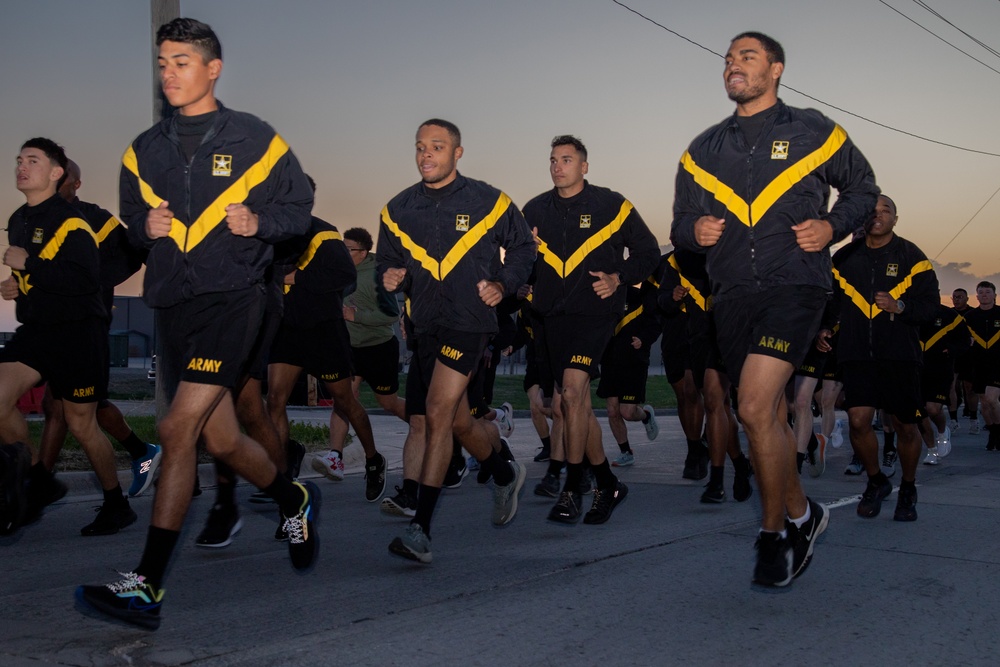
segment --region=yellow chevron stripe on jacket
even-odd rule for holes
[[[988,340],[985,339],[980,336],[970,327],[969,328],[970,333],[975,343],[985,349],[989,349],[1000,341],[1000,330]]]
[[[845,279],[835,266],[833,270],[834,279],[838,282],[845,293],[851,300],[869,319],[873,319],[884,311],[876,305],[868,303],[866,299]],[[923,272],[933,270],[932,263],[926,259],[914,265],[906,277],[888,292],[891,297],[898,300],[912,284],[914,276]]]
[[[668,263],[676,270],[681,282],[682,286],[688,289],[688,295],[692,297],[695,302],[703,311],[707,311],[707,304],[705,296],[701,294],[699,290],[682,274],[678,263],[674,254],[668,258]]]
[[[847,139],[847,133],[837,124],[822,146],[786,169],[769,183],[749,206],[733,189],[696,164],[690,153],[686,151],[681,159],[681,164],[686,171],[691,174],[697,184],[707,191],[743,224],[752,227],[765,215],[772,205],[799,182],[827,161],[837,152]]]
[[[964,323],[964,319],[960,315],[956,315],[955,319],[948,325],[939,330],[926,341],[920,341],[921,350],[926,350],[931,348],[950,332],[960,325]]]
[[[226,207],[231,204],[244,202],[248,197],[251,190],[265,181],[276,164],[289,151],[289,146],[280,135],[275,134],[265,154],[253,165],[249,168],[209,205],[188,228],[179,220],[173,217],[169,236],[183,253],[190,252],[213,230],[226,219]],[[123,165],[137,178],[143,200],[152,208],[157,208],[164,200],[155,193],[149,184],[141,178],[134,149],[130,146],[123,157]]]
[[[96,233],[95,236],[98,245],[102,244],[116,227],[120,226],[122,224],[112,215]]]
[[[622,204],[618,213],[611,223],[599,230],[585,241],[569,258],[564,261],[553,251],[549,247],[543,240],[539,239],[538,251],[546,263],[554,269],[559,277],[565,279],[577,268],[578,268],[589,254],[609,240],[613,234],[620,230],[625,220],[633,209],[633,205],[626,199]]]
[[[300,257],[296,265],[297,269],[302,270],[306,268],[311,262],[322,243],[333,240],[342,240],[342,236],[336,231],[331,230],[318,233],[311,239],[307,248]]]
[[[53,260],[57,255],[69,233],[80,230],[85,232],[98,244],[97,236],[89,224],[81,218],[68,218],[63,222],[43,248],[38,255],[43,260]],[[21,293],[27,294],[33,286],[30,283],[30,274],[17,270],[11,270],[16,279]]]
[[[468,252],[473,247],[491,230],[505,213],[511,204],[510,198],[502,192],[490,213],[464,233],[462,237],[448,252],[440,262],[429,255],[426,249],[419,245],[392,220],[387,206],[382,209],[381,219],[390,231],[397,237],[404,248],[410,252],[411,256],[437,280],[442,281],[455,267]]]
[[[614,333],[617,335],[622,329],[639,316],[641,315],[644,310],[644,306],[639,306],[639,307],[631,311],[624,316],[616,326]]]

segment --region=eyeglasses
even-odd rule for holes
[[[365,249],[361,248],[352,248],[348,247],[348,250],[353,253],[354,252],[367,252]]]

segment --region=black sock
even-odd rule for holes
[[[739,456],[735,459],[733,459],[733,464],[736,471],[742,474],[746,474],[749,473],[750,467],[750,463],[748,458],[741,452]]]
[[[217,483],[215,504],[222,505],[229,507],[235,507],[235,482],[221,479],[217,479]]]
[[[869,481],[877,484],[882,485],[888,482],[888,478],[883,472],[879,471],[875,476],[869,476]]]
[[[128,505],[127,500],[124,496],[120,484],[116,484],[115,488],[108,490],[103,490],[104,503],[114,505]]]
[[[169,560],[180,536],[180,532],[156,527],[151,525],[148,530],[146,543],[140,563],[134,572],[144,577],[149,584],[156,589],[161,588]]]
[[[441,492],[441,488],[420,484],[417,496],[417,507],[415,516],[412,522],[421,526],[426,536],[430,539],[430,525],[432,516]]]
[[[915,480],[909,481],[905,480],[901,480],[899,487],[899,492],[907,491],[911,491],[911,492],[915,491]]]
[[[411,497],[416,498],[418,494],[419,484],[416,480],[409,479],[403,478],[403,485],[402,489],[407,495]]]
[[[712,465],[710,468],[709,486],[722,486],[723,484],[724,467]]]
[[[600,465],[591,465],[594,475],[597,488],[604,490],[614,489],[617,482],[616,476],[612,472],[608,461],[606,458]]]
[[[641,421],[644,424],[648,424],[651,417],[650,413],[644,410],[643,411],[643,415],[644,415]]]
[[[540,439],[544,450],[551,450],[551,439],[550,435]]]
[[[564,463],[563,461],[559,461],[554,459],[550,459],[548,463],[547,474],[551,474],[558,478],[560,477]]]
[[[291,481],[281,473],[277,473],[272,483],[262,490],[277,502],[282,513],[286,517],[297,515],[301,511],[304,498],[302,488]]]
[[[883,432],[884,440],[884,447],[883,451],[888,452],[895,451],[895,432]]]
[[[796,452],[796,459],[797,469],[800,474],[802,471],[802,465],[806,458],[806,454],[801,452]]]
[[[818,451],[819,443],[817,438],[815,432],[810,432],[810,439],[807,445],[807,451]]]
[[[514,479],[514,471],[510,464],[497,452],[491,451],[489,459],[490,470],[493,474],[494,483],[501,486],[505,486],[511,483]]]
[[[700,451],[703,447],[701,440],[695,440],[687,439],[688,454],[698,456]]]
[[[45,468],[43,464],[40,461],[29,468],[28,475],[30,481],[44,483],[49,481],[54,475],[54,473]]]
[[[952,422],[953,421],[957,421],[958,419],[958,411],[956,410],[949,410],[949,416]]]
[[[566,466],[567,470],[566,478],[564,484],[563,490],[566,491],[578,492],[583,472],[583,464],[581,463],[575,464],[567,462]]]
[[[627,439],[624,443],[618,443],[621,453],[631,453],[630,444]]]
[[[978,409],[969,409],[968,412],[968,416],[970,420],[974,420],[978,419]]]
[[[126,450],[133,461],[137,460],[146,456],[147,452],[147,445],[138,438],[133,431],[129,436],[120,442],[120,443]]]

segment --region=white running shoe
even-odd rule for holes
[[[939,465],[940,462],[938,448],[937,447],[933,448],[928,448],[926,457],[923,461],[923,465]]]
[[[340,453],[333,450],[330,450],[319,456],[314,457],[311,464],[313,469],[333,481],[342,481],[344,478],[344,464]]]
[[[952,432],[957,433],[960,429],[960,425],[958,421],[956,420],[951,420],[949,424],[949,427]]]
[[[504,402],[497,411],[498,415],[496,420],[500,433],[502,437],[510,437],[514,429],[513,418],[513,408],[509,402]]]
[[[838,449],[843,445],[844,440],[842,430],[842,424],[841,420],[836,420],[833,430],[829,438],[829,443],[833,448]]]
[[[655,411],[652,406],[647,404],[643,406],[643,410],[647,415],[647,420],[643,422],[646,433],[647,439],[651,441],[655,439],[659,432],[659,427],[656,421]]]
[[[975,435],[980,433],[980,428],[979,424],[978,419],[974,420],[970,420],[969,434]]]
[[[936,439],[936,448],[938,457],[941,458],[948,456],[952,449],[951,436],[951,429],[946,426],[944,432],[938,435]]]

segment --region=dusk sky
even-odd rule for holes
[[[618,190],[632,201],[663,245],[667,243],[677,161],[693,137],[734,111],[722,88],[723,59],[660,28],[609,0],[374,0],[350,3],[339,0],[181,0],[181,13],[212,24],[223,44],[224,68],[216,94],[227,106],[259,115],[282,134],[318,185],[315,214],[344,229],[362,225],[374,232],[383,203],[418,179],[413,157],[414,132],[421,121],[437,115],[461,127],[465,152],[458,169],[504,190],[519,205],[552,186],[548,174],[549,141],[557,134],[574,133],[589,146],[591,182]],[[1000,186],[1000,158],[930,143],[869,123],[846,112],[948,144],[999,155],[1000,59],[914,2],[905,0],[760,0],[756,2],[623,0],[628,6],[717,53],[724,53],[732,36],[744,30],[761,30],[782,42],[787,56],[780,97],[791,106],[815,107],[841,124],[873,165],[880,187],[899,205],[898,233],[919,245],[938,267],[943,293],[1000,276],[998,241],[999,195],[987,202]],[[0,74],[0,143],[9,158],[8,186],[0,189],[0,210],[5,217],[24,202],[13,181],[14,159],[25,139],[40,135],[55,138],[84,169],[80,197],[116,212],[119,158],[131,140],[152,123],[149,5],[143,0],[10,0],[3,2],[0,43],[4,66]],[[984,0],[926,0],[944,18],[994,49],[1000,49],[1000,2]],[[0,330],[14,330],[13,306],[0,304]],[[976,62],[904,18],[890,5],[982,62]],[[140,283],[131,281],[118,294],[138,294]],[[847,111],[840,111],[791,91],[790,87]]]

